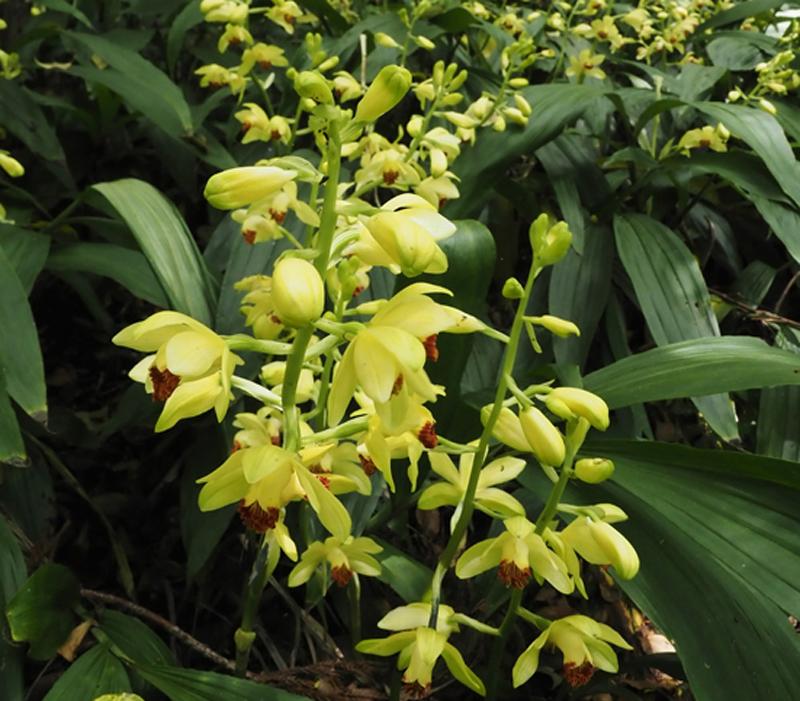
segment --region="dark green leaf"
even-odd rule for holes
[[[24,558],[18,542],[5,518],[0,515],[0,609],[5,610],[6,605],[14,596],[25,581],[27,576],[27,571]]]
[[[756,65],[764,60],[764,56],[756,45],[748,41],[748,37],[754,33],[741,31],[736,33],[741,36],[726,36],[715,39],[707,45],[707,51],[714,65],[736,71],[748,70],[753,69]]]
[[[50,253],[47,263],[48,268],[55,271],[70,271],[91,273],[111,278],[126,288],[136,296],[163,308],[169,307],[169,301],[160,283],[144,255],[136,251],[111,244],[83,242],[58,247]]]
[[[247,680],[210,672],[172,667],[151,665],[136,665],[135,669],[143,678],[166,695],[172,701],[303,701],[306,697],[301,697],[279,689]]]
[[[0,247],[14,268],[25,291],[29,294],[37,277],[45,263],[50,245],[50,239],[43,234],[8,224],[0,224]]]
[[[494,174],[523,153],[531,153],[564,131],[565,126],[575,121],[592,102],[602,94],[599,88],[583,85],[556,84],[535,86],[524,89],[522,93],[532,106],[533,112],[526,128],[510,124],[504,133],[483,132],[475,146],[464,149],[452,169],[461,179],[459,186],[461,197],[446,207],[446,215],[452,218],[460,218],[474,215],[491,193]]]
[[[92,23],[84,13],[79,9],[70,4],[65,0],[41,0],[40,4],[52,10],[70,15],[88,28],[92,30]]]
[[[382,546],[383,550],[374,557],[381,563],[381,573],[378,578],[393,589],[404,601],[411,602],[420,601],[430,586],[433,571],[383,540],[376,538],[376,542]]]
[[[128,225],[166,293],[172,307],[210,326],[213,317],[212,310],[215,304],[215,293],[211,286],[210,275],[186,224],[172,203],[157,190],[144,181],[133,179],[125,179],[98,184],[92,187],[105,197]]]
[[[785,4],[785,0],[747,0],[744,2],[736,3],[731,7],[716,14],[707,20],[699,26],[697,31],[699,32],[716,27],[728,25],[736,23],[748,18],[755,16],[780,7]]]
[[[783,190],[800,207],[800,166],[795,159],[792,149],[778,121],[771,115],[761,110],[743,105],[703,102],[696,102],[693,106],[713,119],[723,123],[734,136],[744,141],[760,156]]]
[[[800,215],[794,207],[787,206],[762,197],[751,195],[750,199],[779,240],[783,243],[789,253],[796,261],[800,262]]]
[[[43,363],[36,327],[26,293],[14,269],[2,249],[0,249],[0,329],[4,330],[0,335],[0,366],[4,371],[7,390],[10,396],[29,414],[41,422],[46,419],[47,405]]]
[[[760,454],[797,462],[800,461],[800,423],[797,419],[800,414],[800,387],[795,385],[763,389],[761,396],[758,415],[757,434],[757,449]]]
[[[108,609],[102,615],[99,626],[114,646],[126,657],[135,663],[161,665],[169,665],[174,664],[173,655],[165,643],[146,625],[138,619],[116,611]]]
[[[193,27],[203,23],[203,15],[200,9],[200,4],[196,2],[189,2],[174,19],[171,23],[167,37],[166,48],[167,65],[169,69],[170,73],[174,73],[178,57],[181,50],[186,33]]]
[[[614,254],[612,235],[608,228],[593,225],[587,232],[583,256],[572,249],[563,260],[553,268],[549,288],[549,313],[574,322],[580,330],[581,336],[564,338],[553,337],[553,349],[558,364],[583,366],[595,333],[596,328],[605,308],[611,286],[611,270]]]
[[[92,701],[103,694],[125,692],[131,691],[129,679],[123,665],[106,644],[100,644],[93,647],[78,658],[56,682],[43,701]]]
[[[7,463],[12,466],[20,467],[26,465],[27,457],[23,440],[18,423],[6,386],[4,373],[0,367],[0,464]]]
[[[120,95],[129,106],[146,116],[166,132],[174,136],[188,135],[192,133],[192,122],[190,109],[179,87],[172,82],[167,75],[137,53],[106,37],[73,32],[65,32],[66,36],[82,45],[107,63],[108,67],[102,70],[89,65],[72,67],[69,71],[89,81],[98,82]]]
[[[708,291],[696,260],[680,239],[670,230],[658,222],[643,215],[615,216],[614,227],[618,251],[623,264],[631,280],[648,327],[656,343],[661,346],[690,339],[719,336],[719,328],[711,307]],[[727,440],[738,436],[736,418],[729,398],[724,395],[695,397],[694,402],[714,430]]]
[[[701,396],[725,392],[781,385],[800,385],[800,356],[778,348],[771,347],[758,338],[743,336],[725,336],[690,340],[663,346],[619,360],[586,376],[584,380],[585,388],[602,396],[612,409],[642,402],[692,396]]]
[[[48,659],[54,655],[57,649],[66,639],[77,621],[73,610],[80,601],[80,585],[70,570],[58,564],[44,564],[23,585],[8,604],[6,613],[12,638],[15,642],[28,642],[30,646],[29,655],[36,659]]]

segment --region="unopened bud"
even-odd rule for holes
[[[321,72],[325,72],[337,66],[340,60],[338,56],[331,56],[318,65],[317,69]]]
[[[455,75],[453,79],[449,82],[448,88],[453,91],[458,90],[463,84],[466,80],[468,76],[468,72],[466,69],[462,69],[459,73]]]
[[[520,412],[519,417],[522,429],[533,453],[542,464],[556,467],[561,465],[565,458],[565,445],[562,435],[549,419],[537,407],[530,407]]]
[[[415,36],[414,40],[417,45],[422,48],[429,51],[435,49],[435,44],[431,40],[426,37],[422,36]]]
[[[247,206],[269,195],[278,190],[285,184],[296,177],[295,171],[269,166],[248,166],[229,169],[216,174],[209,179],[204,190],[204,195],[211,206],[222,210],[236,209]]]
[[[296,327],[303,326],[318,319],[321,315],[324,307],[324,286],[320,274],[312,264],[300,258],[283,258],[275,267],[272,279],[272,299],[277,315],[285,325]]]
[[[355,117],[357,121],[368,122],[373,122],[397,105],[403,98],[411,86],[411,74],[406,68],[394,65],[390,65],[382,68],[358,104]]]
[[[267,385],[274,386],[282,383],[285,375],[286,367],[286,362],[282,361],[273,361],[262,366],[261,373],[261,378]]]
[[[563,338],[571,336],[580,336],[580,330],[573,322],[550,315],[542,315],[544,316],[531,317],[530,321],[535,324],[541,326],[556,335]]]
[[[575,476],[582,481],[591,484],[597,484],[602,482],[611,477],[615,468],[614,463],[610,460],[602,458],[587,458],[576,461],[575,470]]]
[[[509,86],[515,89],[519,89],[527,86],[530,82],[525,78],[518,77],[510,80],[509,82]]]
[[[504,444],[516,450],[524,452],[531,452],[531,447],[526,438],[521,425],[520,420],[514,412],[507,407],[503,407],[493,428],[492,435],[498,440]],[[492,411],[492,405],[482,407],[480,414],[481,423],[485,426]]]
[[[400,45],[389,35],[385,33],[381,32],[377,32],[374,34],[374,38],[376,45],[387,48],[400,48]]]
[[[761,97],[758,102],[759,108],[768,113],[774,116],[777,112],[777,110],[773,103]]]
[[[536,262],[542,266],[553,265],[562,259],[566,254],[571,244],[572,236],[566,222],[560,221],[551,226],[548,214],[541,214],[532,224],[529,230],[530,240]]]
[[[606,430],[610,424],[608,406],[600,397],[583,389],[571,387],[558,387],[548,394],[545,400],[548,409],[557,416],[564,419],[572,419],[578,417],[586,419],[590,425],[599,430]]]
[[[327,80],[319,73],[314,71],[302,71],[295,77],[294,84],[295,91],[303,98],[310,99],[322,104],[333,104],[333,98],[332,92]]]
[[[529,116],[532,112],[532,108],[530,104],[523,96],[519,94],[514,94],[514,100],[517,107],[525,116]]]
[[[24,168],[20,162],[11,156],[4,152],[0,152],[0,167],[11,177],[19,177],[23,175],[25,171]]]
[[[502,289],[502,294],[505,299],[521,299],[524,294],[524,289],[521,283],[516,278],[512,277],[506,280]]]

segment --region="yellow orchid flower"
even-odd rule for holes
[[[458,199],[460,196],[459,190],[453,180],[458,178],[448,170],[440,176],[435,178],[431,177],[426,178],[417,185],[413,187],[414,192],[439,209],[441,209],[449,200]]]
[[[113,343],[140,351],[154,353],[141,360],[129,373],[130,378],[142,383],[155,400],[166,402],[155,428],[157,432],[169,429],[182,419],[192,417],[214,408],[218,421],[224,419],[231,397],[231,380],[236,365],[243,364],[243,360],[232,353],[222,338],[201,323],[181,313],[170,311],[163,311],[125,328],[113,337]]]
[[[574,76],[580,80],[586,77],[591,77],[601,80],[607,77],[605,73],[599,66],[605,61],[605,56],[601,54],[595,54],[589,49],[584,49],[576,56],[570,56],[570,64],[566,71],[566,76]]]
[[[282,424],[277,411],[274,407],[265,407],[260,408],[256,413],[241,412],[236,414],[233,425],[240,429],[234,436],[233,443],[233,450],[264,445],[281,445],[281,428]],[[310,431],[310,427],[305,428]]]
[[[392,147],[374,153],[367,159],[362,160],[362,168],[357,171],[353,178],[358,187],[379,182],[382,186],[403,189],[420,184],[421,176],[415,164],[408,162],[406,158],[407,147],[400,145],[392,145]]]
[[[340,587],[345,587],[353,577],[362,574],[368,576],[378,576],[381,571],[381,565],[372,555],[381,552],[383,548],[368,537],[352,537],[342,538],[331,536],[323,542],[313,542],[302,555],[299,562],[289,574],[288,583],[289,587],[296,587],[308,581],[317,568],[326,563],[330,566],[331,579]]]
[[[338,424],[358,385],[375,404],[377,413],[381,411],[380,405],[386,404],[406,387],[410,396],[425,401],[434,401],[439,391],[430,381],[423,368],[426,358],[437,360],[436,337],[439,332],[466,333],[484,328],[483,323],[458,309],[434,302],[427,295],[434,293],[451,293],[445,288],[425,283],[415,283],[399,292],[390,300],[371,304],[369,308],[379,307],[367,326],[358,332],[345,351],[334,376],[328,403],[330,425]]]
[[[283,28],[290,35],[294,33],[296,23],[305,23],[314,22],[316,19],[315,15],[308,13],[304,13],[298,4],[292,0],[274,0],[274,5],[265,14],[269,19]]]
[[[450,236],[455,232],[455,225],[437,212],[436,207],[420,196],[407,193],[393,198],[383,205],[380,212],[368,218],[359,238],[351,247],[348,253],[354,253],[366,264],[388,267],[409,277],[425,273],[441,273],[446,271],[448,266],[447,259],[437,242]]]
[[[459,458],[458,470],[448,454],[432,452],[428,454],[433,471],[445,480],[431,485],[424,490],[420,496],[417,507],[422,510],[435,509],[445,505],[457,507],[451,519],[451,531],[458,519],[474,461],[474,453],[464,453]],[[524,507],[511,495],[495,486],[515,479],[525,468],[525,461],[514,457],[506,456],[490,462],[481,469],[474,500],[475,507],[494,518],[506,518],[525,515]]]
[[[381,656],[398,655],[397,669],[405,669],[402,679],[411,697],[418,697],[429,692],[432,682],[433,671],[439,657],[443,659],[452,675],[463,684],[480,695],[485,695],[485,688],[479,677],[469,668],[458,650],[448,640],[451,633],[458,632],[459,628],[454,618],[456,614],[452,608],[443,604],[439,605],[435,629],[428,627],[431,611],[430,603],[413,603],[390,611],[378,624],[379,628],[396,632],[384,639],[369,639],[361,641],[355,648],[360,652]]]
[[[249,3],[241,0],[203,0],[200,5],[200,9],[203,15],[205,21],[213,23],[228,23],[243,24],[247,20],[249,12]]]
[[[556,416],[566,419],[584,418],[591,426],[604,432],[610,424],[608,406],[600,397],[583,389],[571,387],[558,387],[546,395],[545,402],[547,408]]]
[[[220,53],[225,53],[230,45],[237,46],[244,44],[249,45],[253,43],[253,38],[249,31],[242,25],[228,23],[225,30],[218,40],[217,48]]]
[[[303,447],[299,452],[300,461],[334,494],[342,494],[356,491],[363,495],[369,495],[373,489],[371,483],[363,468],[357,447],[354,443],[346,442],[337,443],[333,442],[322,444],[314,444]],[[313,431],[308,427],[306,432],[301,424],[301,433],[313,440]]]
[[[271,277],[263,275],[254,275],[243,278],[233,285],[235,289],[246,292],[242,300],[240,310],[245,317],[245,324],[252,328],[254,336],[260,339],[273,340],[280,334],[284,327],[281,321],[274,312],[274,304],[272,300],[272,282]]]
[[[245,75],[250,73],[254,66],[258,65],[262,70],[269,70],[275,67],[284,67],[289,65],[288,59],[284,56],[284,51],[281,47],[274,45],[270,45],[259,42],[244,51],[242,55],[242,62],[240,66],[240,72]]]
[[[306,498],[318,516],[323,526],[333,534],[344,538],[350,533],[351,519],[345,508],[317,476],[310,471],[295,454],[273,445],[238,449],[219,468],[197,481],[203,484],[199,497],[199,506],[202,511],[214,510],[238,502],[240,516],[245,525],[252,530],[263,533],[275,527],[280,515],[280,510],[290,501]]]
[[[618,633],[608,626],[583,615],[571,615],[552,622],[517,659],[512,672],[513,684],[515,688],[526,682],[537,671],[540,651],[547,645],[556,647],[562,651],[564,660],[563,675],[568,684],[573,687],[581,686],[587,683],[597,668],[607,672],[614,673],[618,671],[618,662],[616,654],[609,644],[629,650],[633,649]]]
[[[498,577],[506,586],[523,589],[531,578],[535,577],[539,582],[546,580],[561,593],[570,594],[574,589],[574,581],[570,578],[566,564],[549,548],[542,536],[535,532],[535,526],[523,516],[514,516],[504,520],[505,532],[498,536],[475,544],[462,554],[456,565],[456,575],[463,579],[470,578],[499,565]]]
[[[612,565],[623,579],[631,579],[637,574],[640,564],[639,558],[632,544],[610,524],[627,519],[627,515],[619,508],[610,504],[599,504],[591,509],[595,516],[579,515],[560,534],[563,541],[571,547],[587,562],[597,565]]]
[[[701,128],[688,131],[681,137],[676,147],[684,156],[689,156],[692,149],[707,148],[717,152],[727,152],[727,142],[730,136],[729,131],[721,122],[714,127],[708,125]]]

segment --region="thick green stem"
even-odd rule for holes
[[[306,360],[306,353],[315,329],[311,324],[298,329],[287,361],[281,395],[283,414],[283,448],[294,453],[300,446],[300,418],[296,398],[300,374]],[[323,278],[330,258],[330,250],[336,223],[336,213],[335,209],[341,159],[337,125],[331,123],[329,133],[328,174],[317,242],[318,255],[315,261],[315,267]],[[256,559],[245,599],[241,624],[235,635],[236,651],[236,670],[238,674],[244,674],[255,637],[252,628],[269,574],[266,561],[267,547],[264,543]]]
[[[541,268],[532,265],[515,316],[506,346],[493,407],[480,438],[464,498],[462,512],[435,569],[431,585],[431,615],[429,625],[435,627],[441,595],[441,584],[445,574],[450,567],[470,522],[474,508],[474,499],[479,476],[487,456],[494,426],[498,419],[507,391],[507,377],[512,373],[519,345],[525,313],[535,280]]]
[[[502,658],[507,639],[517,615],[518,610],[521,602],[523,590],[515,588],[511,595],[507,611],[499,629],[499,633],[493,642],[490,658],[489,671],[489,676],[486,691],[486,697],[487,701],[493,701],[496,697],[497,689]]]
[[[351,580],[347,589],[350,618],[350,631],[351,639],[354,645],[361,640],[361,593],[360,582],[356,574]]]
[[[558,481],[553,487],[546,503],[536,522],[536,533],[541,534],[555,515],[559,504],[569,480],[573,473],[573,464],[575,455],[580,446],[575,444],[575,441],[567,440],[567,453]]]

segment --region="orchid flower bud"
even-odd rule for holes
[[[321,315],[324,307],[324,286],[320,274],[312,264],[300,258],[283,258],[275,267],[272,279],[272,299],[278,316],[285,325],[296,327],[303,326],[318,319]]]
[[[599,484],[612,476],[615,468],[614,463],[610,460],[602,458],[588,458],[577,461],[575,468],[575,476],[582,481],[591,484]]]
[[[356,121],[373,122],[397,105],[406,94],[411,85],[411,74],[406,68],[394,65],[389,65],[382,68],[358,104],[355,117]]]
[[[530,407],[520,412],[519,417],[522,429],[533,453],[542,464],[556,467],[561,465],[565,458],[565,445],[562,435],[549,419],[537,407]]]
[[[609,422],[608,406],[601,398],[594,394],[582,389],[571,387],[558,387],[548,394],[545,400],[548,409],[557,416],[564,419],[572,419],[578,417],[584,418],[595,428],[599,430],[607,430]]]
[[[276,191],[297,176],[295,171],[269,166],[249,166],[232,168],[216,174],[209,179],[204,190],[204,195],[210,205],[218,209],[228,210],[242,208],[262,199]]]

